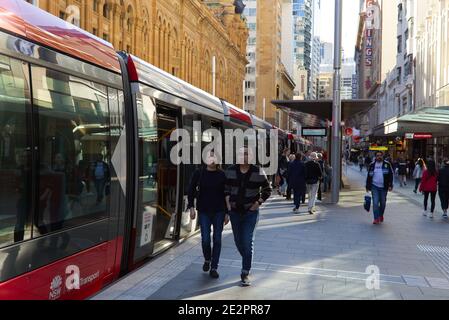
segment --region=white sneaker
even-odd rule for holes
[[[423,212],[423,216],[427,217],[428,213],[429,212],[425,211]]]
[[[434,214],[432,213],[430,213],[429,218],[432,219],[434,218]]]

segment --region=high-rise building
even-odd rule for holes
[[[293,96],[294,83],[287,71],[282,61],[282,7],[283,0],[259,0],[257,6],[257,39],[256,58],[257,87],[256,114],[257,116],[265,115],[265,120],[279,127],[283,127],[286,119],[286,115],[271,104],[271,100],[284,99],[291,99]]]
[[[311,93],[310,99],[318,99],[318,88],[317,81],[320,73],[321,57],[321,45],[320,38],[315,36],[313,37],[312,48],[311,79]]]
[[[286,129],[288,121],[287,113],[276,109],[271,103],[272,100],[293,98],[293,90],[295,85],[291,74],[294,62],[293,56],[292,37],[293,22],[291,13],[292,9],[291,0],[246,0],[244,13],[250,34],[248,39],[247,54],[248,61],[245,85],[245,109],[259,117],[279,127]]]
[[[347,58],[349,59],[345,59],[342,61],[341,76],[341,99],[348,100],[353,98],[353,77],[355,74],[355,63],[353,58]]]
[[[325,42],[321,42],[320,54],[321,56],[321,63],[324,64],[333,64],[333,44],[331,43]]]
[[[396,60],[396,65],[390,72],[382,84],[381,91],[379,98],[379,124],[395,117],[399,117],[414,110],[414,61],[416,30],[413,26],[416,13],[414,4],[415,0],[397,0],[397,37]]]
[[[418,8],[414,26],[415,26],[417,34],[416,43],[416,108],[443,106],[449,106],[449,5],[448,1],[440,1],[434,0],[422,1],[414,0],[415,4]]]
[[[258,1],[250,0],[244,0],[245,8],[243,13],[246,20],[247,26],[249,30],[249,35],[247,43],[247,59],[249,63],[246,67],[245,86],[245,92],[244,109],[250,112],[256,112],[256,58],[257,36],[257,7]]]
[[[319,20],[321,16],[321,0],[312,0],[312,44],[311,57],[310,84],[309,99],[317,99],[317,93],[318,89],[317,85],[317,81],[319,74],[319,69],[321,62],[321,51],[320,28],[320,22]]]
[[[307,74],[307,81],[306,98],[309,98],[311,94],[311,83],[312,45],[313,23],[313,14],[312,10],[313,4],[313,0],[293,0],[293,23],[294,45],[294,54],[295,64],[294,79],[297,85],[295,92],[295,96],[300,96],[300,91],[298,87],[300,82],[300,78],[306,70]]]
[[[320,74],[317,81],[318,83],[318,94],[317,98],[321,100],[328,100],[333,98],[333,74],[332,72],[329,72],[325,73],[320,73]]]
[[[378,100],[382,83],[387,77],[389,72],[395,68],[396,62],[396,55],[397,39],[396,35],[397,27],[397,6],[396,1],[386,0],[365,0],[363,10],[360,15],[355,57],[356,65],[356,73],[360,84],[359,89],[358,97]],[[379,109],[377,103],[370,111],[367,117],[370,123],[363,123],[363,129],[365,134],[372,134],[379,122],[378,115]]]

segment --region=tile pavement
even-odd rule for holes
[[[349,167],[346,174],[352,188],[343,190],[340,205],[318,204],[318,215],[310,216],[306,214],[307,209],[303,207],[301,216],[291,214],[292,204],[274,196],[261,212],[261,217],[256,234],[254,265],[252,276],[253,287],[247,288],[239,287],[240,258],[233,242],[232,233],[229,226],[224,230],[219,280],[213,280],[201,271],[202,257],[199,235],[192,237],[91,298],[103,300],[116,299],[122,300],[167,299],[273,300],[280,299],[286,300],[367,299],[397,300],[404,299],[449,299],[449,277],[422,248],[449,245],[449,223],[437,217],[433,221],[422,217],[419,203],[413,193],[409,195],[403,190],[390,194],[386,216],[386,223],[381,226],[372,226],[372,216],[362,210],[364,176]],[[366,284],[366,268],[373,264],[379,268],[380,290],[368,290]]]

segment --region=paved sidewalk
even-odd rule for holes
[[[103,291],[92,299],[118,299],[122,300],[157,299],[199,299],[250,300],[277,299],[283,300],[338,299],[449,299],[449,223],[438,216],[433,220],[424,218],[415,194],[410,195],[394,192],[390,193],[385,224],[380,226],[372,226],[372,216],[362,209],[365,176],[350,167],[347,171],[350,188],[342,192],[340,205],[336,206],[324,204],[318,206],[319,212],[316,216],[306,215],[307,208],[302,207],[303,215],[292,215],[293,205],[278,197],[272,198],[262,211],[259,225],[257,229],[254,262],[252,277],[253,286],[245,289],[239,286],[241,260],[233,242],[232,234],[229,226],[225,229],[220,267],[220,279],[213,280],[201,270],[203,261],[199,235],[189,239]],[[365,272],[369,266],[376,266],[380,272],[380,290],[367,290],[366,281],[369,274]]]

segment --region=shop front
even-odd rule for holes
[[[423,108],[409,114],[389,120],[373,129],[373,137],[371,139],[382,141],[382,145],[389,145],[389,152],[396,157],[401,156],[406,159],[412,159],[415,161],[419,158],[428,159],[432,159],[440,163],[444,158],[449,157],[449,107],[440,107],[436,108]],[[402,146],[400,146],[400,141],[402,141]]]

